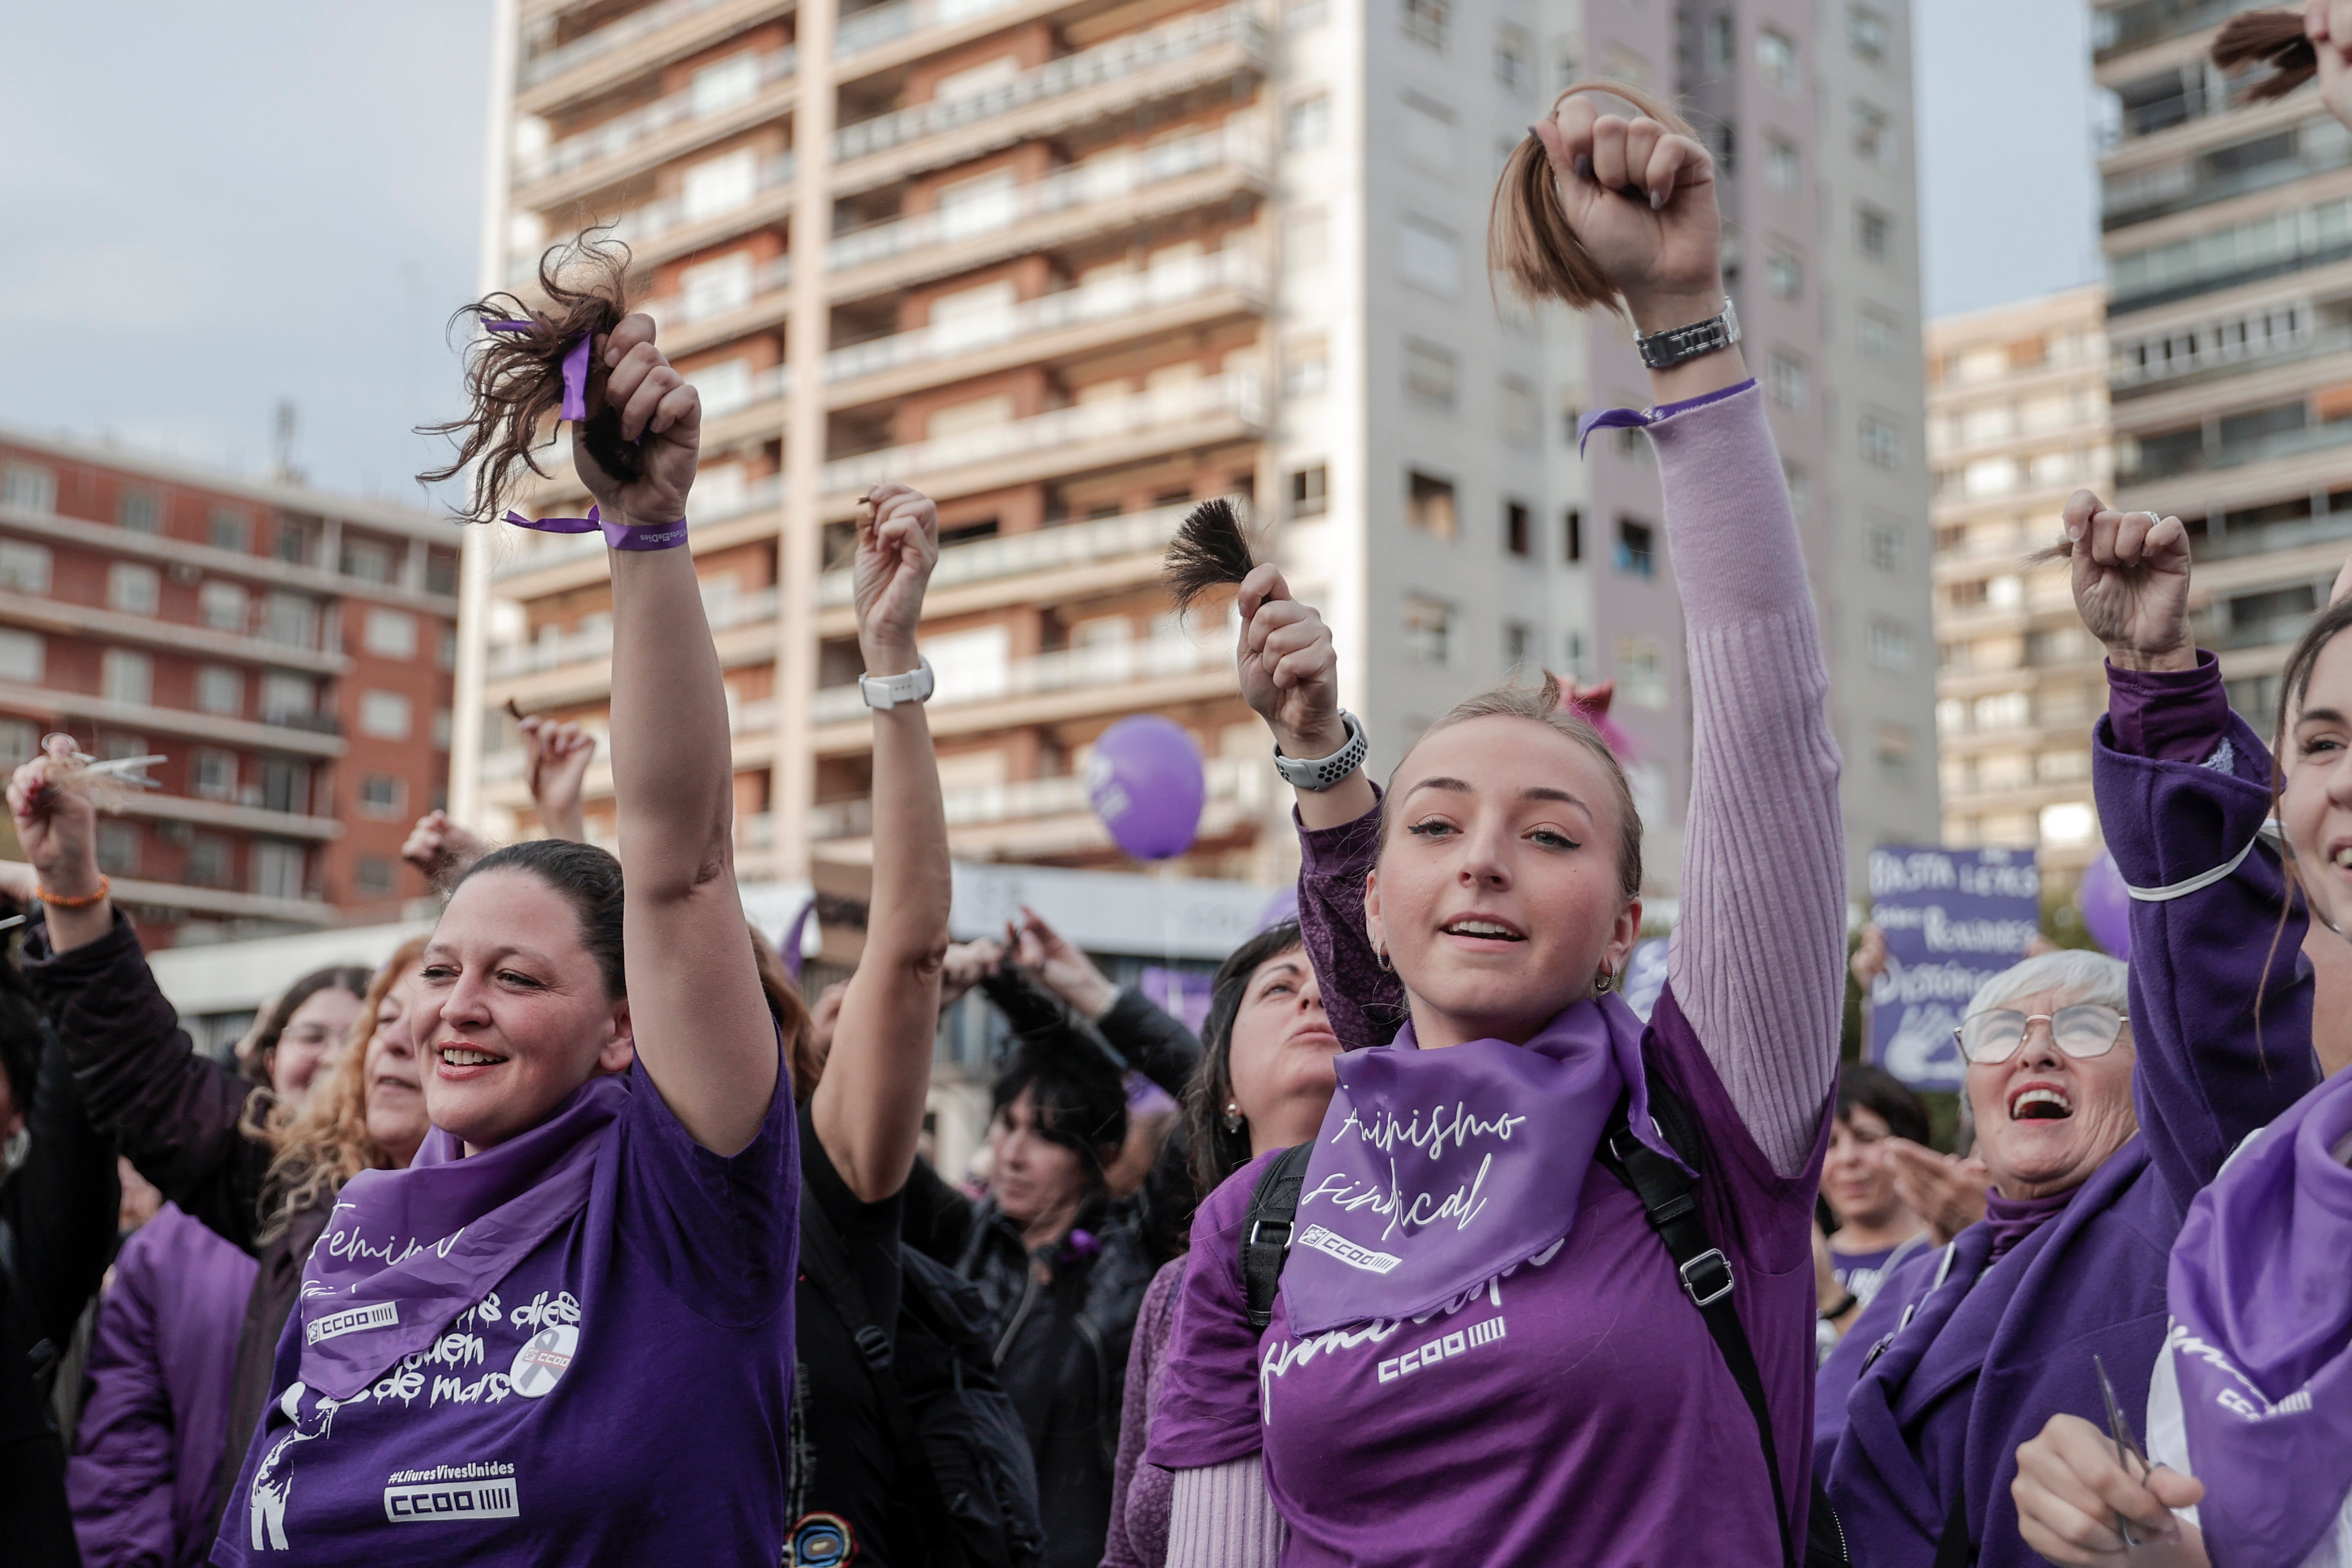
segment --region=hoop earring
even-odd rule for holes
[[[1383,973],[1392,973],[1392,967],[1385,945],[1375,946],[1376,963]]]
[[[1603,970],[1597,978],[1595,984],[1595,995],[1607,994],[1617,988],[1618,977],[1613,970]]]
[[[1236,1101],[1229,1100],[1224,1110],[1222,1120],[1224,1131],[1229,1133],[1239,1133],[1245,1121],[1240,1111]]]

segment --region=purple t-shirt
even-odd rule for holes
[[[1284,1568],[1420,1563],[1451,1553],[1488,1565],[1771,1563],[1780,1548],[1757,1432],[1737,1385],[1633,1194],[1598,1162],[1589,1170],[1565,1244],[1496,1282],[1457,1310],[1412,1321],[1366,1323],[1297,1340],[1281,1293],[1263,1335],[1248,1329],[1238,1258],[1239,1231],[1267,1156],[1242,1169],[1199,1212],[1147,1460],[1168,1469],[1209,1467],[1263,1451],[1269,1492],[1288,1527]],[[1815,1305],[1809,1234],[1822,1145],[1798,1173],[1780,1177],[1746,1131],[1668,988],[1654,1012],[1647,1057],[1701,1125],[1706,1144],[1698,1192],[1709,1231],[1733,1262],[1739,1311],[1763,1375],[1793,1522],[1807,1495]]]
[[[1846,1252],[1832,1247],[1832,1272],[1838,1284],[1865,1302],[1874,1296],[1883,1281],[1887,1265],[1898,1248],[1891,1246],[1868,1252]]]
[[[299,1385],[299,1314],[279,1342],[269,1406],[228,1504],[211,1562],[237,1568],[431,1561],[475,1563],[775,1563],[789,1531],[785,1472],[799,1183],[793,1099],[782,1073],[764,1125],[748,1148],[726,1159],[693,1142],[639,1066],[631,1068],[628,1104],[604,1136],[586,1205],[530,1251],[428,1351],[404,1358],[358,1395],[338,1404]]]

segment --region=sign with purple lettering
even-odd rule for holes
[[[2021,959],[2039,931],[2040,880],[2033,851],[1890,847],[1873,850],[1869,863],[1874,921],[1885,934],[1888,962],[1871,987],[1871,1059],[1915,1087],[1955,1090],[1964,1083],[1965,1068],[1953,1033],[1969,998],[1981,982]]]

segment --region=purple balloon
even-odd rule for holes
[[[1123,719],[1107,730],[1096,742],[1087,777],[1089,803],[1120,847],[1137,859],[1156,860],[1181,855],[1192,846],[1205,798],[1205,781],[1200,750],[1186,728],[1166,718],[1146,714]]]
[[[2112,853],[2105,851],[2085,868],[2078,889],[2077,902],[2087,931],[2103,950],[2117,959],[2128,962],[2131,944],[2129,909],[2131,900]]]

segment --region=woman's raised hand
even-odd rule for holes
[[[71,738],[58,733],[45,739],[41,752],[15,770],[6,793],[18,840],[43,889],[63,898],[79,898],[97,891],[101,882],[96,857],[97,810],[85,791],[60,783],[79,772]]]
[[[1622,293],[1638,329],[1644,332],[1687,325],[1714,316],[1722,309],[1721,231],[1711,155],[1702,144],[1644,115],[1629,119],[1600,111],[1588,93],[1565,97],[1550,118],[1530,128],[1546,150],[1567,220],[1593,260]]]
[[[908,487],[893,483],[878,486],[862,501],[853,573],[854,599],[860,645],[871,674],[897,674],[917,668],[917,631],[928,583],[940,556],[939,519],[936,506],[928,497]]]
[[[583,798],[585,775],[595,749],[595,739],[575,722],[552,721],[538,714],[524,717],[520,727],[526,755],[526,776],[530,791],[548,836],[577,841],[585,839]]]
[[[2340,121],[2352,127],[2352,0],[2306,0],[2304,9],[2305,35],[2313,44],[2324,105]]]
[[[1277,568],[1269,563],[1255,568],[1239,586],[1236,607],[1243,626],[1236,656],[1241,690],[1246,703],[1265,720],[1286,755],[1303,758],[1328,757],[1346,745],[1347,731],[1339,715],[1336,648],[1329,630],[1315,609],[1295,599]]]
[[[2142,1479],[2125,1468],[2109,1436],[2078,1415],[2053,1415],[2040,1434],[2018,1448],[2018,1469],[2011,1486],[2024,1543],[2051,1563],[2078,1565],[2123,1563],[2204,1568],[2209,1561],[2197,1531],[2182,1525],[2170,1510],[2195,1504],[2205,1492],[2200,1481],[2158,1465]],[[2128,1525],[2133,1539],[2128,1544],[2116,1525]]]
[[[2086,489],[2074,492],[2066,504],[2062,519],[2072,565],[2072,587],[2080,617],[2118,668],[2146,670],[2186,670],[2196,667],[2196,651],[2188,612],[2191,550],[2181,520],[2142,511],[2126,513],[2105,509],[2095,495]]]
[[[655,345],[656,326],[650,315],[636,312],[625,318],[597,348],[608,373],[600,388],[591,378],[592,415],[602,405],[620,408],[622,437],[640,441],[645,468],[641,479],[625,486],[605,472],[579,440],[573,443],[574,468],[603,511],[614,521],[653,525],[674,523],[685,517],[687,498],[697,470],[701,415],[698,395]]]

